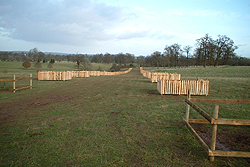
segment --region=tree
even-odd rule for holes
[[[114,62],[112,66],[110,69],[111,73],[112,72],[120,71],[120,65],[116,65]]]
[[[121,67],[122,64],[126,65],[125,56],[122,52],[118,54],[115,56],[115,63],[119,64]]]
[[[206,67],[208,59],[211,59],[212,57],[212,52],[213,54],[212,50],[214,45],[214,42],[212,38],[207,34],[203,37],[200,37],[202,38],[196,40],[197,43],[196,44],[198,48],[196,51],[198,51],[199,58],[200,56],[203,62],[203,66]]]
[[[1,52],[0,57],[1,61],[8,61],[9,57],[9,56],[8,52]]]
[[[161,56],[161,52],[157,51],[155,51],[152,55],[153,58],[157,65],[157,69],[159,69],[160,60]]]
[[[135,63],[135,56],[133,54],[127,53],[125,55],[125,59],[126,63]]]
[[[84,55],[80,55],[78,54],[73,56],[73,61],[77,63],[77,65],[76,66],[78,70],[80,70],[82,62],[83,63],[85,63],[86,59],[85,61],[85,56]]]
[[[234,51],[239,47],[235,46],[234,47],[234,42],[230,38],[225,35],[218,35],[218,39],[216,40],[215,41],[216,58],[215,64],[213,65],[218,66],[219,64],[219,62],[222,57],[222,64],[226,65],[228,63],[229,59],[232,59],[235,55]]]
[[[171,47],[172,46],[166,46],[164,50],[166,51],[164,53],[165,57],[166,61],[167,59],[167,65],[168,67],[172,67],[173,65],[174,58],[173,57],[173,51]]]
[[[192,47],[189,45],[185,46],[184,45],[183,51],[185,51],[187,56],[185,57],[187,58],[186,65],[188,68],[188,63],[189,59],[188,61],[189,55],[189,53]]]
[[[111,54],[109,53],[105,53],[103,58],[103,62],[108,64],[112,62],[113,59]]]
[[[169,54],[168,56],[167,52],[164,52],[162,55],[162,65],[164,68],[165,70],[165,68],[169,63]]]
[[[136,60],[137,60],[137,64],[138,63],[140,67],[144,67],[145,65],[145,57],[143,56],[138,56]]]
[[[51,57],[50,63],[53,64],[55,63],[55,59],[52,59]]]
[[[31,67],[31,63],[27,60],[21,65],[25,68],[26,68],[26,69]]]
[[[173,44],[170,46],[166,46],[164,50],[165,50],[168,55],[170,55],[170,60],[172,65],[176,67],[177,65],[178,67],[179,57],[180,56],[182,51],[181,49],[181,45],[176,43],[174,44]]]
[[[87,55],[86,55],[76,54],[78,55],[74,55],[73,58],[73,62],[76,62],[77,63],[76,68],[79,70],[91,70],[92,66],[91,64],[86,58]]]

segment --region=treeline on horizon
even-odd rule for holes
[[[143,56],[136,56],[130,53],[124,53],[112,54],[108,53],[102,54],[103,53],[93,54],[69,54],[65,55],[57,54],[50,53],[46,54],[40,51],[36,48],[32,49],[28,52],[0,52],[0,61],[16,61],[21,62],[28,61],[37,63],[38,62],[44,63],[54,61],[62,62],[60,61],[76,62],[78,66],[80,62],[81,63],[115,63],[123,66],[124,67],[131,66],[135,63],[137,63],[141,66],[148,67],[146,66],[155,67],[171,67],[194,66],[216,66],[221,65],[244,66],[250,66],[250,59],[245,57],[238,56],[234,51],[239,48],[234,45],[234,41],[225,35],[218,35],[218,38],[215,40],[207,34],[201,38],[196,40],[196,44],[194,49],[188,45],[182,48],[180,44],[176,43],[165,47],[163,52],[157,51],[153,52],[151,55]],[[190,54],[192,50],[194,54]]]

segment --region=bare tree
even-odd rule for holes
[[[189,53],[192,47],[189,45],[185,46],[184,45],[183,51],[187,52],[186,53],[186,59],[187,57],[186,65],[188,68],[188,63],[189,59],[188,61],[189,57]]]
[[[79,70],[81,69],[83,64],[86,62],[85,55],[77,54],[73,56],[73,61],[77,63],[76,68],[77,66],[78,71]]]
[[[152,55],[152,56],[154,59],[157,65],[157,69],[159,69],[159,67],[161,56],[161,52],[157,51],[155,51]]]
[[[211,50],[213,46],[214,41],[213,40],[207,33],[204,37],[200,37],[202,38],[196,40],[197,44],[196,42],[197,47],[198,45],[199,57],[200,55],[203,61],[203,66],[206,67],[209,56],[213,57],[212,56],[211,52],[212,54],[212,51]]]
[[[176,43],[172,45],[171,45],[169,49],[170,51],[171,56],[173,60],[172,59],[173,63],[173,64],[175,67],[178,66],[179,58],[181,54],[182,50],[181,49],[181,45]]]
[[[217,66],[219,65],[219,62],[221,58],[223,58],[222,63],[222,64],[226,65],[227,64],[229,59],[235,56],[235,55],[234,51],[239,47],[235,46],[234,47],[234,42],[230,38],[225,35],[218,35],[218,39],[216,40],[215,41],[216,58],[215,63],[214,65]]]

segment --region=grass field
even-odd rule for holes
[[[149,79],[143,77],[137,68],[125,75],[92,77],[88,78],[75,78],[69,81],[38,81],[35,67],[25,70],[18,62],[0,62],[0,68],[1,76],[13,73],[30,73],[34,74],[33,89],[20,90],[15,93],[4,91],[0,92],[0,166],[212,166],[250,166],[250,159],[242,158],[226,158],[216,157],[212,164],[202,148],[187,129],[182,121],[185,114],[185,96],[160,95],[157,91],[155,83],[151,83]],[[180,73],[183,79],[193,79],[197,77],[208,78],[210,82],[210,94],[206,97],[196,97],[200,98],[239,99],[250,100],[250,67],[232,67],[226,66],[215,68],[166,69],[170,72]],[[225,147],[236,148],[233,143],[240,143],[240,139],[248,143],[238,147],[245,151],[250,151],[250,127],[218,127],[220,133],[226,137],[237,138],[228,146],[225,142]],[[219,117],[246,119],[250,119],[250,105],[220,104]],[[74,70],[74,64],[67,63],[55,63],[53,70]],[[201,104],[202,108],[212,114],[214,104]],[[111,65],[101,68],[108,70]],[[196,116],[191,109],[192,117]],[[97,68],[101,65],[96,64]]]

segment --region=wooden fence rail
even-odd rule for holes
[[[207,80],[168,80],[160,79],[159,77],[157,84],[157,89],[161,95],[166,94],[183,95],[187,95],[189,90],[190,90],[191,95],[205,95],[207,96],[209,92],[209,81]]]
[[[0,77],[0,82],[2,83],[0,87],[0,91],[10,91],[17,92],[15,91],[29,88],[32,89],[32,80],[33,78],[31,73],[29,77],[16,77],[14,74],[13,77]],[[19,84],[19,81],[23,81],[24,80],[29,80],[29,86],[28,84],[24,85]],[[8,82],[12,82],[12,85],[9,85],[5,83],[10,83]]]
[[[210,156],[210,161],[214,161],[214,157],[216,156],[235,157],[243,157],[250,158],[250,152],[234,151],[227,151],[215,150],[216,142],[217,130],[217,126],[220,125],[241,125],[250,126],[250,120],[232,119],[224,119],[218,118],[219,106],[215,105],[213,116],[211,116],[204,111],[195,104],[192,102],[213,102],[222,103],[220,102],[227,103],[235,103],[250,104],[250,100],[225,100],[217,99],[219,100],[213,99],[191,99],[190,93],[189,95],[188,93],[188,98],[184,101],[187,103],[186,110],[186,115],[184,119],[184,121],[188,129],[192,132],[194,136],[199,142],[208,154],[209,158]],[[190,124],[191,123],[210,123],[212,126],[212,132],[211,143],[210,148],[203,140],[193,128]],[[191,107],[196,110],[199,114],[205,118],[206,119],[190,119],[190,107]]]

